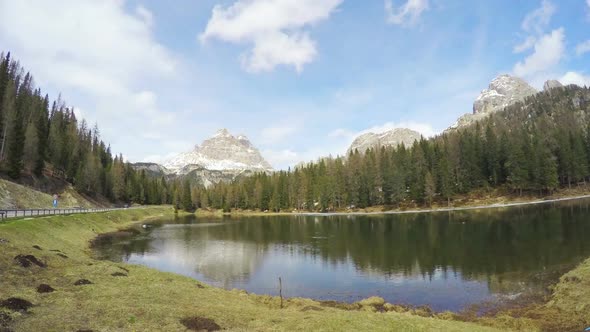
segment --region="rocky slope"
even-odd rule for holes
[[[501,110],[510,105],[523,100],[527,97],[536,94],[538,91],[521,78],[503,74],[492,80],[487,89],[482,90],[480,94],[474,102],[472,114],[466,114],[460,117],[449,129],[455,129],[469,125],[484,118],[494,112]],[[556,83],[549,83],[553,87]]]
[[[373,148],[383,146],[396,146],[403,143],[404,145],[409,146],[413,144],[415,140],[419,140],[421,137],[420,133],[410,129],[404,128],[397,128],[381,133],[374,133],[370,132],[361,135],[356,138],[348,149],[348,153],[356,149],[363,154],[368,148]]]
[[[222,129],[210,138],[203,141],[201,145],[196,145],[193,150],[178,155],[166,161],[161,165],[154,163],[135,163],[133,168],[145,170],[150,176],[165,176],[169,178],[180,177],[188,177],[196,183],[206,186],[222,181],[230,181],[238,177],[252,174],[256,172],[269,172],[273,170],[272,166],[264,159],[257,148],[253,146],[245,135],[232,136],[227,129]]]
[[[547,92],[552,89],[557,88],[562,88],[563,86],[559,81],[555,80],[549,80],[544,83],[543,90]]]
[[[504,74],[497,77],[490,83],[488,89],[484,89],[476,99],[473,106],[473,114],[484,113],[489,113],[504,109],[506,106],[511,105],[519,101],[523,101],[527,97],[536,93],[539,92],[527,83],[527,82],[520,78]]]
[[[171,172],[163,166],[156,163],[142,162],[138,162],[140,163],[135,163],[133,164],[133,168],[137,170],[144,170],[148,176],[158,176],[156,177],[163,176],[170,174]]]

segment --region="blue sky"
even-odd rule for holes
[[[246,134],[275,168],[282,168],[330,154],[342,154],[357,134],[370,130],[379,131],[400,126],[416,129],[428,136],[442,131],[463,114],[471,111],[473,101],[494,77],[502,73],[516,74],[540,89],[545,79],[556,78],[565,83],[590,84],[590,0],[498,0],[490,1],[428,0],[359,1],[345,0],[248,0],[210,1],[66,0],[55,1],[31,0],[16,1],[0,0],[0,49],[11,52],[34,74],[37,84],[54,98],[60,91],[69,105],[91,124],[98,123],[103,138],[132,161],[161,161],[176,153],[188,150],[223,126],[235,134]]]

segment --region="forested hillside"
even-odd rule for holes
[[[0,54],[0,173],[17,181],[26,177],[59,179],[73,184],[78,192],[91,196],[103,196],[114,202],[134,202],[144,204],[172,203],[187,210],[197,208],[252,209],[283,211],[292,209],[322,211],[355,207],[415,205],[429,206],[433,203],[450,204],[455,198],[483,188],[506,188],[516,194],[531,192],[542,194],[550,193],[561,187],[585,183],[590,177],[590,89],[573,86],[552,89],[532,96],[469,127],[447,132],[433,138],[415,141],[413,145],[354,151],[343,157],[327,158],[292,170],[257,174],[228,183],[221,183],[205,188],[177,179],[168,181],[163,177],[150,176],[143,170],[136,170],[120,156],[113,156],[109,146],[101,140],[98,127],[91,127],[82,119],[77,119],[74,110],[59,97],[52,101],[35,86],[32,75],[8,54]]]
[[[15,180],[27,177],[58,179],[72,183],[77,191],[91,196],[100,195],[106,197],[114,202],[130,202],[156,204],[170,202],[172,199],[165,180],[146,177],[145,173],[135,171],[120,155],[114,157],[108,145],[101,140],[98,127],[91,128],[84,120],[77,119],[73,108],[67,106],[60,96],[53,102],[35,86],[33,76],[24,70],[18,62],[10,57],[10,53],[0,53],[0,173],[6,175]]]
[[[431,205],[435,200],[441,204],[451,203],[454,198],[482,188],[506,188],[516,195],[526,192],[549,194],[561,186],[572,186],[589,179],[590,175],[590,89],[568,86],[536,94],[467,128],[446,132],[434,138],[417,140],[413,145],[362,151],[351,151],[347,157],[327,158],[293,170],[276,172],[270,175],[260,174],[228,184],[221,183],[208,189],[193,190],[193,203],[200,207],[257,209],[278,211],[292,209],[324,211],[352,206],[362,208],[379,205]]]

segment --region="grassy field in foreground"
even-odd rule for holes
[[[216,328],[234,331],[312,331],[474,331],[554,329],[559,331],[578,329],[583,323],[583,313],[588,312],[590,300],[590,260],[563,277],[551,302],[545,306],[511,314],[528,318],[514,318],[505,313],[493,318],[472,318],[477,323],[456,321],[465,318],[450,313],[432,314],[427,311],[402,312],[402,308],[385,304],[378,297],[350,305],[320,303],[309,299],[288,299],[281,310],[279,298],[249,294],[243,291],[228,291],[208,286],[193,279],[138,266],[92,259],[88,242],[99,234],[123,229],[146,218],[171,215],[171,207],[155,207],[95,214],[48,217],[26,220],[15,220],[0,225],[0,297],[0,301],[13,297],[30,301],[33,305],[26,313],[0,308],[0,331],[75,331],[82,330],[105,331],[186,331],[186,326]],[[44,268],[34,265],[24,268],[13,259],[18,255],[33,255],[48,266]],[[56,290],[50,293],[37,293],[37,287],[45,283]],[[74,282],[85,278],[93,284],[75,286]],[[551,325],[535,315],[550,315]]]

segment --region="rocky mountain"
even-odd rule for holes
[[[170,174],[170,171],[168,170],[164,167],[163,166],[156,163],[143,162],[139,162],[132,165],[134,169],[139,170],[143,170],[145,171],[147,175],[155,177],[164,176]]]
[[[272,166],[263,158],[258,150],[251,143],[246,136],[240,135],[235,137],[229,133],[227,129],[221,129],[212,137],[204,141],[200,146],[196,145],[192,151],[182,153],[164,162],[163,166],[171,172],[179,174],[186,174],[187,170],[186,166],[193,165],[210,170],[228,170],[241,171],[245,170],[258,171],[272,171]]]
[[[234,136],[226,129],[220,129],[216,134],[197,145],[190,151],[182,153],[166,161],[161,165],[153,163],[134,163],[134,169],[145,170],[149,175],[156,176],[164,175],[170,178],[177,177],[190,177],[194,182],[205,186],[222,181],[230,181],[240,176],[250,175],[256,172],[269,172],[273,170],[272,166],[264,159],[257,148],[253,146],[247,137],[243,135]]]
[[[549,80],[544,83],[543,90],[546,92],[550,91],[551,89],[558,88],[562,88],[563,86],[559,81],[555,80]]]
[[[476,99],[473,106],[473,114],[484,113],[489,113],[504,109],[505,107],[513,104],[519,101],[523,101],[527,97],[537,93],[538,91],[521,78],[516,77],[504,74],[497,77],[490,82],[488,89],[484,89]]]
[[[403,143],[404,145],[409,146],[413,144],[415,140],[419,140],[421,138],[421,134],[413,130],[405,128],[397,128],[380,133],[374,133],[370,132],[361,135],[356,138],[348,149],[348,153],[351,151],[357,150],[363,154],[368,148],[373,148],[383,146],[396,146]]]
[[[474,102],[472,114],[466,114],[462,116],[449,128],[450,130],[469,125],[484,118],[491,113],[501,110],[508,106],[520,101],[524,101],[526,97],[536,94],[538,91],[521,78],[503,74],[492,80],[487,89],[482,90],[480,94]],[[556,84],[550,83],[552,87]]]

